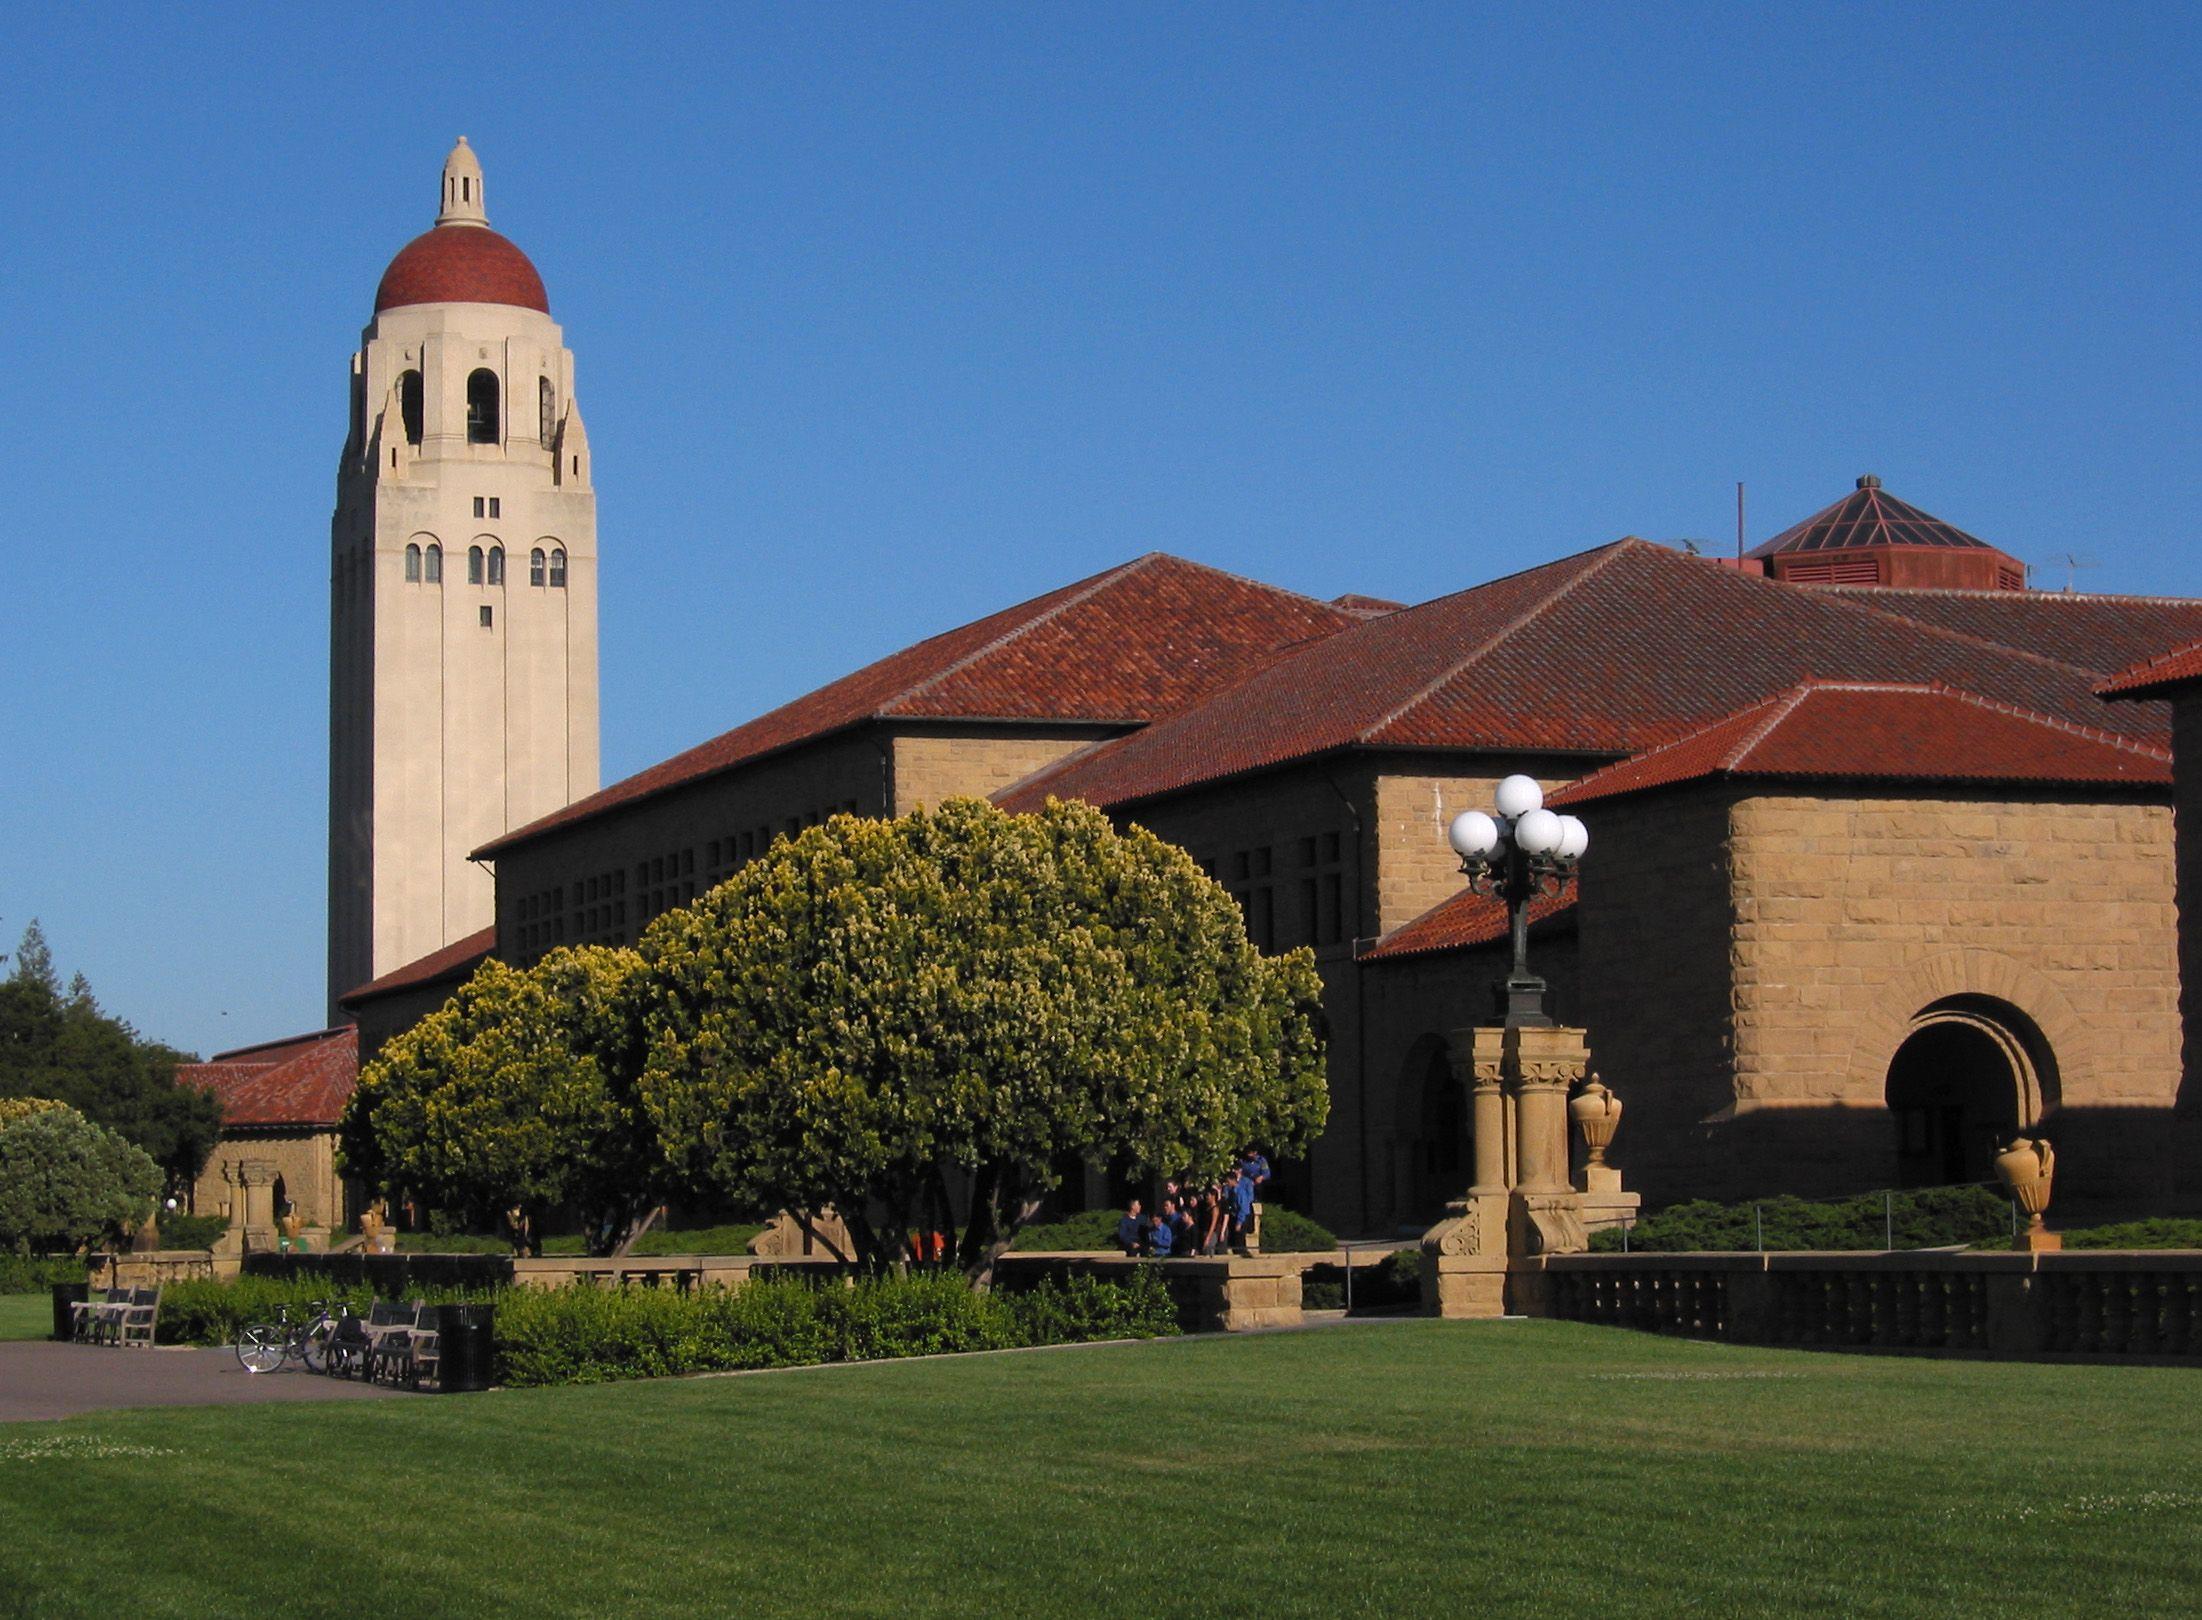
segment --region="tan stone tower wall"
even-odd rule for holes
[[[549,315],[511,302],[401,303],[376,314],[352,363],[352,415],[332,525],[332,604],[329,994],[334,1019],[336,996],[489,924],[495,912],[492,876],[466,858],[479,845],[598,787],[597,560],[595,506],[585,432],[574,402],[574,359]],[[497,379],[498,421],[494,443],[469,439],[469,377],[485,369]],[[475,167],[466,208],[445,200],[435,233],[472,232],[489,241]],[[444,192],[473,162],[463,143],[446,167]],[[418,405],[410,410],[408,373],[418,373]],[[502,582],[492,579],[491,553],[502,549]],[[479,581],[469,576],[473,549],[484,553]]]

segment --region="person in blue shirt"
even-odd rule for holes
[[[1125,1254],[1135,1256],[1140,1253],[1144,1236],[1141,1201],[1135,1198],[1129,1201],[1126,1214],[1119,1221],[1116,1230],[1116,1242]]]
[[[1160,1212],[1150,1218],[1145,1229],[1145,1252],[1156,1259],[1171,1257],[1174,1238],[1173,1229]]]
[[[1273,1173],[1270,1161],[1255,1148],[1249,1147],[1242,1152],[1240,1163],[1241,1172],[1252,1180],[1257,1200],[1262,1196],[1262,1190]]]
[[[1188,1209],[1174,1198],[1164,1198],[1161,1207],[1162,1219],[1171,1232],[1171,1253],[1182,1256],[1192,1255],[1197,1247],[1196,1224]]]
[[[1230,1223],[1230,1242],[1232,1247],[1240,1252],[1246,1252],[1247,1236],[1252,1221],[1254,1202],[1254,1181],[1235,1167],[1228,1175],[1225,1189]]]

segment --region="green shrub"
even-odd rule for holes
[[[1087,1276],[1045,1278],[1027,1291],[997,1295],[1016,1323],[1019,1344],[1039,1345],[1113,1339],[1175,1336],[1179,1331],[1177,1308],[1156,1268],[1143,1265],[1123,1281]]]
[[[1122,1212],[1118,1210],[1100,1209],[1071,1214],[1056,1222],[1028,1225],[1017,1233],[1011,1245],[1012,1252],[1045,1253],[1111,1250],[1116,1249],[1116,1228]]]
[[[211,1248],[229,1228],[228,1218],[219,1214],[193,1215],[178,1212],[160,1212],[157,1227],[160,1246],[166,1249],[202,1250]]]
[[[1790,1196],[1726,1205],[1700,1200],[1678,1203],[1638,1221],[1625,1240],[1627,1249],[1644,1252],[1749,1251],[1762,1245],[1768,1251],[1877,1251],[1890,1246],[1900,1250],[2007,1241],[2012,1229],[2010,1200],[1999,1191],[1977,1186],[1915,1189],[1893,1195],[1893,1232],[1882,1193],[1817,1204]],[[1618,1228],[1593,1233],[1592,1252],[1620,1252],[1625,1244]]]
[[[1334,1234],[1307,1216],[1270,1202],[1263,1207],[1260,1242],[1261,1251],[1266,1254],[1303,1253],[1326,1253],[1335,1249],[1338,1241]]]
[[[82,1283],[87,1277],[85,1262],[74,1256],[23,1256],[0,1252],[0,1294],[43,1293],[54,1283]]]
[[[2202,1220],[2160,1217],[2063,1232],[2065,1248],[2085,1250],[2109,1249],[2120,1250],[2202,1249]]]
[[[396,1252],[416,1254],[481,1254],[504,1255],[512,1253],[512,1243],[501,1236],[438,1231],[432,1230],[395,1234]],[[579,1239],[569,1252],[580,1253]]]
[[[1342,1279],[1315,1279],[1303,1278],[1302,1293],[1302,1308],[1309,1311],[1325,1311],[1345,1309],[1345,1297]]]
[[[244,1325],[276,1321],[279,1307],[288,1306],[293,1321],[310,1318],[312,1301],[325,1301],[332,1311],[341,1305],[365,1316],[377,1295],[366,1285],[333,1283],[325,1278],[280,1279],[247,1275],[228,1282],[200,1279],[169,1283],[163,1287],[156,1332],[157,1343],[214,1346],[230,1344]],[[500,1306],[519,1291],[502,1289],[488,1296],[481,1289],[423,1288],[406,1296],[436,1302],[491,1298]]]

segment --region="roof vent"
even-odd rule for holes
[[[1855,487],[1860,490],[1877,489],[1882,488],[1882,481],[1878,476],[1870,474],[1858,476]]]

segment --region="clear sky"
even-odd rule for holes
[[[387,258],[432,220],[440,159],[461,132],[484,160],[493,222],[534,257],[575,354],[600,498],[604,773],[612,781],[910,641],[1155,548],[1314,593],[1426,598],[1628,533],[1733,545],[1735,480],[1748,480],[1753,543],[1879,473],[1894,492],[2063,578],[2072,553],[2082,589],[2198,593],[2197,13],[2176,6],[787,6],[726,8],[31,8],[11,16],[0,121],[0,557],[0,949],[39,915],[60,959],[145,1032],[203,1052],[314,1027],[323,1007],[328,531],[349,358]]]

